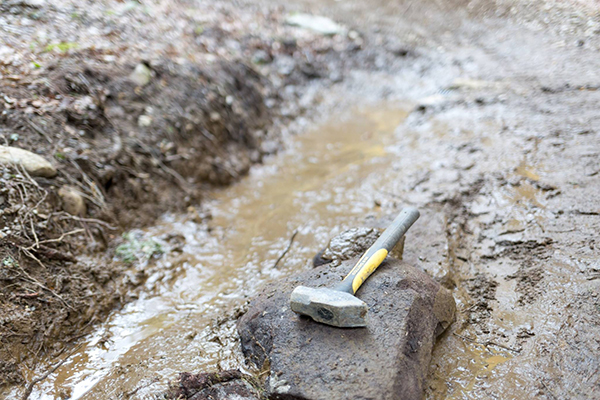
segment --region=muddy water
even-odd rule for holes
[[[454,293],[459,311],[457,320],[435,347],[426,390],[426,399],[484,399],[501,392],[496,398],[534,398],[539,392],[535,372],[541,354],[535,343],[553,343],[564,319],[561,315],[570,297],[519,305],[518,280],[509,277],[519,272],[522,261],[499,257],[475,264],[459,263],[456,255],[470,242],[448,237],[448,210],[443,210],[443,199],[476,185],[469,177],[503,168],[508,179],[527,178],[517,185],[491,186],[467,204],[478,237],[519,241],[543,232],[553,219],[548,198],[535,183],[548,175],[552,165],[524,158],[507,143],[498,122],[485,120],[479,125],[457,112],[421,124],[419,112],[408,115],[409,104],[393,107],[360,109],[338,117],[292,140],[285,151],[253,170],[249,176],[234,186],[212,194],[199,211],[213,217],[200,222],[195,214],[165,216],[159,224],[144,231],[146,238],[180,237],[181,247],[159,258],[160,271],[151,276],[140,298],[119,311],[85,340],[82,349],[38,387],[31,399],[70,398],[74,399],[153,398],[179,371],[204,371],[243,366],[235,331],[235,311],[266,282],[308,267],[311,259],[329,238],[345,228],[362,225],[366,217],[389,215],[406,203],[420,207],[424,214],[408,237],[405,260],[421,267],[437,279],[456,284]],[[550,276],[547,292],[572,291],[585,280],[574,265],[565,256],[543,267]],[[478,303],[477,290],[469,290],[469,280],[482,272],[496,283],[491,315],[484,321],[469,322],[470,309]],[[465,142],[494,150],[473,165],[475,152],[459,152]],[[480,258],[486,251],[485,240],[477,240],[471,253]],[[518,335],[535,330],[535,336],[527,342]],[[497,227],[486,228],[496,214],[501,215]],[[451,129],[450,121],[463,129]]]
[[[196,222],[188,215],[168,215],[157,225],[144,231],[145,238],[181,235],[184,239],[182,249],[159,258],[160,272],[149,278],[147,290],[140,298],[114,314],[86,340],[81,350],[39,387],[31,398],[47,399],[66,395],[73,399],[99,399],[114,398],[147,385],[136,392],[136,397],[158,390],[180,371],[200,371],[239,366],[241,360],[235,337],[234,320],[225,318],[246,301],[263,283],[309,266],[312,257],[332,236],[344,228],[359,225],[367,214],[377,214],[371,189],[377,175],[389,166],[391,156],[385,148],[394,141],[394,131],[407,115],[408,106],[361,109],[332,120],[292,141],[287,150],[253,170],[247,178],[232,187],[213,193],[203,207],[203,212],[213,215],[211,220]],[[289,246],[287,253],[275,264]]]

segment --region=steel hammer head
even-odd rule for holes
[[[292,292],[290,300],[291,309],[297,313],[309,316],[315,321],[338,327],[363,327],[367,325],[366,320],[368,307],[363,301],[348,293],[336,290],[325,288],[312,288],[299,286]]]

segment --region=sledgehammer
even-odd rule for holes
[[[343,281],[334,288],[312,288],[301,286],[295,288],[291,295],[290,302],[291,308],[294,312],[308,316],[318,322],[338,327],[363,327],[367,325],[367,304],[354,295],[366,279],[376,270],[399,240],[419,217],[420,213],[417,209],[409,207],[403,209],[391,224],[368,250],[364,254]]]

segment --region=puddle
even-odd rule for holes
[[[84,342],[82,349],[35,390],[30,399],[51,399],[65,397],[72,399],[106,399],[134,393],[143,398],[145,393],[155,393],[180,371],[203,371],[236,366],[241,362],[233,319],[224,319],[256,292],[263,283],[308,267],[314,254],[323,247],[331,236],[348,227],[359,225],[367,214],[375,210],[372,186],[378,179],[368,179],[371,174],[380,174],[390,162],[386,146],[392,143],[395,129],[406,118],[409,108],[401,106],[393,108],[362,109],[328,122],[319,128],[295,138],[285,151],[252,170],[251,175],[229,188],[212,193],[202,208],[213,216],[208,222],[196,223],[188,215],[167,215],[155,226],[144,230],[145,237],[160,237],[166,234],[184,236],[185,243],[180,254],[173,253],[160,258],[162,273],[149,279],[155,289],[115,313]],[[289,245],[289,250],[276,267],[275,262]],[[147,385],[147,392],[138,388]]]

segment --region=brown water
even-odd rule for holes
[[[213,216],[209,222],[196,223],[187,215],[166,215],[159,224],[144,231],[144,237],[162,237],[166,234],[181,235],[186,239],[182,251],[166,255],[158,259],[162,271],[149,278],[147,293],[114,314],[86,340],[82,349],[36,390],[31,398],[46,399],[68,394],[73,399],[100,399],[113,398],[150,383],[147,393],[154,392],[182,371],[202,371],[239,366],[241,359],[232,319],[223,318],[245,302],[263,283],[308,267],[314,254],[327,243],[328,239],[344,228],[360,225],[367,214],[377,214],[373,189],[377,174],[389,167],[391,156],[385,147],[394,142],[394,131],[407,115],[409,106],[399,105],[395,107],[365,108],[339,117],[292,140],[287,150],[252,170],[251,175],[229,188],[212,193],[202,208]],[[288,246],[293,233],[297,232],[288,252],[276,267],[275,262]],[[144,397],[145,390],[139,390],[135,395]]]

